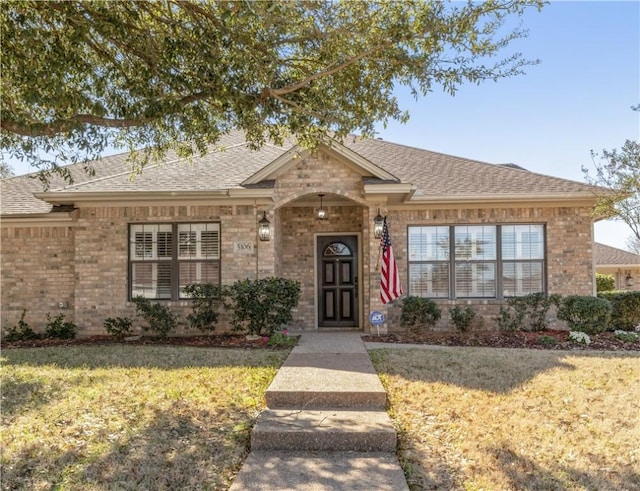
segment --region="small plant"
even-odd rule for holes
[[[619,330],[615,330],[614,334],[616,338],[625,342],[632,343],[640,341],[640,333],[633,332],[629,331]]]
[[[452,322],[458,331],[463,333],[468,331],[470,327],[472,322],[476,316],[476,312],[469,306],[462,310],[460,306],[456,306],[449,310],[450,317]]]
[[[581,344],[587,345],[591,343],[591,339],[590,339],[589,335],[584,332],[578,331],[570,331],[568,338],[569,341]]]
[[[401,325],[408,328],[411,332],[416,333],[420,332],[424,328],[433,326],[441,317],[441,310],[435,302],[429,299],[420,297],[410,296],[404,299],[402,304],[401,321]]]
[[[136,314],[142,317],[148,322],[149,326],[143,326],[144,331],[153,331],[159,338],[165,338],[177,325],[177,316],[165,305],[158,303],[152,304],[150,300],[141,296],[135,296],[132,300],[136,307]]]
[[[538,338],[537,342],[540,344],[549,346],[553,346],[557,344],[557,339],[552,336],[547,335],[543,335]]]
[[[188,284],[184,289],[184,294],[192,299],[192,304],[193,312],[187,315],[187,320],[191,328],[198,329],[202,331],[214,331],[218,318],[218,309],[222,302],[221,286],[211,283]]]
[[[573,295],[564,298],[558,310],[558,319],[566,321],[570,330],[575,331],[580,331],[592,335],[598,334],[604,332],[608,326],[611,314],[612,307],[610,302],[602,298],[587,296],[581,296]]]
[[[71,339],[75,338],[77,327],[73,322],[64,322],[65,314],[58,314],[53,320],[48,312],[47,317],[47,324],[45,330],[45,337],[49,338],[66,339]]]
[[[285,329],[280,332],[274,332],[268,339],[267,345],[271,346],[286,347],[294,346],[297,342],[297,337],[289,336],[288,332],[289,331]]]
[[[35,339],[39,339],[41,336],[32,329],[29,325],[24,319],[26,315],[27,309],[23,309],[19,320],[17,324],[7,329],[7,331],[3,339],[8,342],[31,340]]]
[[[117,338],[121,339],[131,334],[132,319],[125,317],[118,317],[114,318],[108,318],[104,320],[103,325],[107,333]]]

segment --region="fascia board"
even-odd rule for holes
[[[2,215],[0,218],[1,227],[35,227],[48,226],[52,227],[59,226],[72,226],[76,221],[77,212],[73,211],[74,212],[60,212],[41,214],[20,214]]]
[[[631,269],[638,268],[640,267],[640,263],[630,263],[606,264],[602,264],[596,263],[596,268],[612,268],[623,269],[627,268]]]

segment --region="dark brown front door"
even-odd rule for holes
[[[357,236],[319,236],[317,240],[318,274],[318,300],[319,314],[318,318],[320,327],[353,327],[358,326],[358,281]]]

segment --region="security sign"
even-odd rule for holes
[[[383,324],[385,319],[383,313],[379,311],[374,311],[370,313],[370,323],[374,326],[379,326]]]

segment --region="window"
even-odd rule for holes
[[[544,251],[544,230],[542,225],[502,225],[502,254],[503,264],[502,273],[503,293],[504,297],[515,296],[520,296],[543,291]]]
[[[413,226],[408,228],[409,272],[409,289],[411,295],[434,298],[502,298],[544,291],[544,226],[540,224],[520,225],[474,225],[452,226]]]
[[[207,282],[220,283],[220,227],[218,223],[182,223],[178,224],[130,224],[130,297],[141,295],[153,299],[171,299],[186,298],[183,292],[185,286],[191,283]]]

